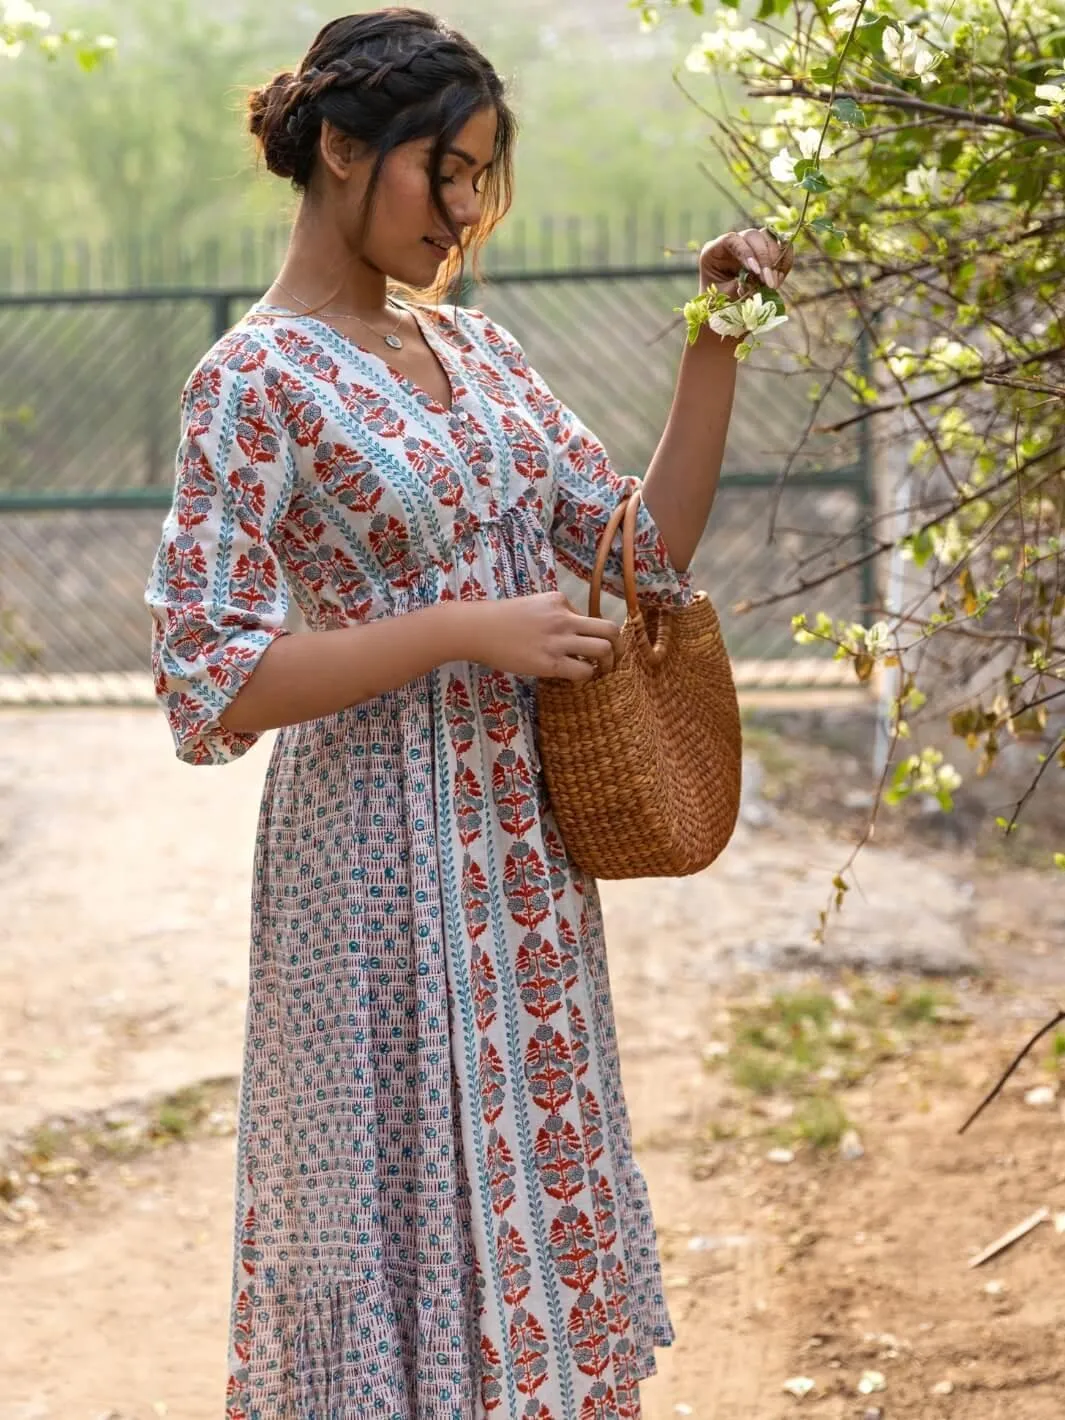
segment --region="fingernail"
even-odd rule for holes
[[[749,269],[759,278],[763,278],[763,271],[759,262],[754,259],[750,259],[747,264]]]
[[[766,273],[765,278],[766,283],[773,289],[778,289],[780,282],[780,278],[778,273],[771,271]]]

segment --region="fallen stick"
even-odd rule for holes
[[[1044,1206],[1025,1221],[1003,1236],[971,1260],[968,1265],[970,1269],[978,1268],[996,1257],[1050,1219],[1050,1210]]]

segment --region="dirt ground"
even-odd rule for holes
[[[812,933],[848,847],[839,827],[768,799],[788,757],[760,736],[744,820],[725,859],[691,882],[603,885],[627,1092],[660,1229],[678,1341],[645,1391],[645,1420],[782,1420],[796,1414],[839,1420],[1058,1420],[1065,1404],[1065,1347],[1061,1279],[1065,1256],[1065,1125],[1056,1094],[1062,1075],[1045,1044],[984,1119],[962,1138],[956,1127],[1026,1037],[1053,1015],[1065,989],[1065,903],[1060,880],[975,859],[962,848],[890,835],[859,861],[859,888],[822,949]],[[266,749],[216,774],[177,765],[161,718],[146,710],[0,714],[0,1420],[217,1420],[221,1415],[230,1254],[234,1084],[239,1069],[247,964],[246,927],[252,841]],[[1040,1208],[1048,1219],[1016,1246],[976,1270],[970,1258]]]

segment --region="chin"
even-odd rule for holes
[[[418,290],[424,290],[435,285],[447,258],[427,250],[425,253],[418,253],[405,261],[392,260],[385,269],[390,280]]]

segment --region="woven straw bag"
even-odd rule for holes
[[[582,684],[548,679],[539,683],[540,748],[549,797],[567,852],[580,869],[602,879],[684,876],[703,870],[723,851],[735,828],[740,802],[742,735],[735,686],[716,613],[705,593],[699,593],[687,607],[641,609],[636,598],[635,535],[641,497],[638,492],[618,505],[604,533],[590,587],[589,616],[599,617],[603,573],[619,527],[623,527],[624,590],[628,610],[614,669]]]

